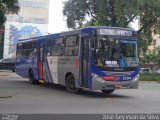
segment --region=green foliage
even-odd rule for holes
[[[138,8],[136,7],[138,3],[137,2],[136,0],[68,0],[68,1],[64,3],[64,6],[63,13],[67,18],[67,24],[69,28],[81,27],[83,22],[88,15],[91,19],[91,23],[94,25],[102,25],[113,26],[117,26],[126,27],[135,17],[138,13]]]
[[[138,78],[142,81],[155,81],[160,82],[160,74],[152,73],[148,74],[140,74],[140,78]]]
[[[12,14],[16,13],[17,14],[19,10],[18,0],[0,0],[0,26],[4,26],[3,25],[6,20],[6,16],[4,15],[8,14]]]
[[[160,0],[68,0],[68,1],[64,3],[64,7],[63,12],[67,19],[67,26],[70,28],[76,28],[84,26],[83,22],[89,17],[91,19],[84,25],[86,26],[103,25],[108,26],[127,27],[134,19],[139,19],[140,23],[140,27],[138,31],[139,45],[139,52],[144,54],[147,50],[147,46],[151,44],[152,40],[152,30],[159,30],[160,28]]]
[[[64,9],[66,10],[63,10],[63,14],[67,16],[67,24],[69,28],[76,28],[76,24],[78,24],[80,26],[82,25],[82,21],[86,20],[85,19],[85,16],[86,12],[87,12],[85,8],[86,8],[85,1],[86,0],[70,0],[66,2],[65,1],[65,5]]]
[[[141,59],[140,63],[143,65],[144,64],[151,64],[156,62],[156,54],[154,53],[149,52],[150,53],[143,55],[145,56]]]
[[[156,49],[156,63],[159,67],[160,65],[160,47],[159,45]]]
[[[145,63],[149,64],[153,63],[159,66],[160,66],[160,46],[156,47],[157,48],[153,51],[149,51],[145,54],[144,55],[144,56],[141,60],[141,64],[147,64]]]

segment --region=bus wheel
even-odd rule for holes
[[[69,75],[66,79],[66,88],[68,92],[73,93],[75,94],[80,92],[80,88],[76,88],[75,85],[75,80],[73,76],[71,75]]]
[[[116,90],[114,89],[112,90],[100,90],[105,94],[110,94],[114,92]]]
[[[32,70],[30,70],[29,75],[29,83],[35,85],[33,84],[37,84],[37,81],[35,81],[34,76],[34,74]]]

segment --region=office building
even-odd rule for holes
[[[3,57],[6,58],[11,57],[15,57],[16,48],[16,44],[19,38],[20,39],[24,39],[41,36],[48,34],[48,25],[49,7],[49,0],[19,0],[20,8],[18,15],[14,14],[15,15],[9,15],[7,16],[7,20],[5,26],[4,44],[4,48]]]

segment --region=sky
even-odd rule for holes
[[[63,2],[67,1],[65,0],[49,0],[49,19],[48,32],[51,33],[56,33],[68,30],[66,25],[66,21],[64,19],[63,12],[62,14],[63,6]]]
[[[139,25],[138,21],[139,22],[136,18],[136,20],[133,20],[135,21],[131,23],[131,27],[137,31],[138,31],[139,27],[138,23]]]
[[[50,4],[49,2],[49,22],[48,29],[48,33],[56,33],[64,31],[67,31],[68,29],[66,25],[66,21],[65,20],[62,12],[63,8],[63,2],[68,1],[66,0],[49,0]],[[133,23],[131,23],[131,26],[136,30],[138,30],[138,22],[137,20]]]

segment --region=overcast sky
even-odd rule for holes
[[[62,14],[63,6],[63,2],[68,0],[49,0],[50,4],[49,2],[49,25],[48,32],[51,33],[56,33],[68,30],[66,25],[66,21],[64,19],[63,12]],[[132,27],[136,30],[138,30],[138,21],[134,21],[136,22],[132,23]]]
[[[66,21],[64,19],[63,12],[62,14],[63,6],[63,2],[67,0],[49,0],[50,4],[49,2],[49,25],[48,32],[51,33],[55,33],[65,31],[67,30],[66,23]]]

